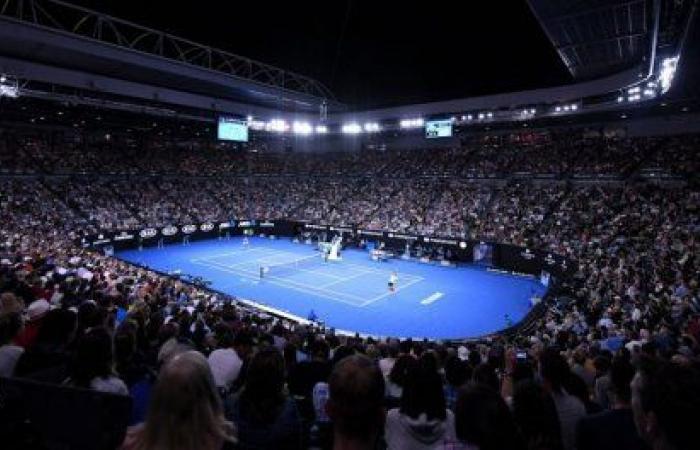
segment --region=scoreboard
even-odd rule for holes
[[[426,138],[433,138],[452,137],[453,133],[453,124],[452,120],[436,120],[434,121],[426,121],[425,128]]]
[[[223,140],[241,142],[248,142],[248,125],[246,121],[234,117],[226,116],[219,116],[218,121],[217,136],[219,140]]]

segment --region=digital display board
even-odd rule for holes
[[[241,142],[248,142],[248,125],[246,121],[234,117],[220,116],[218,120],[217,136],[219,140],[223,140]]]
[[[452,131],[453,124],[452,120],[438,120],[434,121],[426,121],[425,128],[426,138],[431,138],[452,137],[453,129]]]

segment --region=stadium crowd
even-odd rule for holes
[[[465,143],[463,148],[430,151],[429,157],[417,151],[321,156],[224,153],[209,148],[195,155],[185,149],[80,149],[7,133],[2,138],[4,176],[0,180],[0,374],[132,397],[133,407],[123,449],[299,449],[303,448],[476,449],[697,449],[694,426],[700,405],[700,293],[697,282],[700,263],[700,192],[692,183],[653,184],[629,178],[631,171],[660,165],[684,178],[698,169],[696,137],[652,139],[575,138],[565,133],[531,145],[495,139]],[[496,335],[466,342],[436,342],[338,335],[312,324],[300,324],[250,308],[233,299],[74,245],[82,233],[228,219],[233,217],[302,219],[346,225],[505,242],[567,255],[579,265],[573,278],[565,281],[543,316],[517,335]],[[573,184],[564,177],[541,183],[512,177],[475,183],[470,177],[523,172],[562,174],[588,172],[626,178],[626,182]],[[3,448],[22,448],[28,438],[3,419]],[[673,161],[655,156],[669,147],[680,155]]]

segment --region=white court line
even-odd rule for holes
[[[307,284],[297,282],[283,278],[268,275],[264,279],[265,281],[287,288],[303,292],[310,295],[314,295],[336,301],[344,303],[357,307],[362,306],[364,298],[349,294],[331,291],[327,293],[321,288],[314,287]],[[217,266],[216,264],[199,262],[198,264],[225,272],[249,278],[255,280],[259,280],[259,274],[252,271],[248,271],[240,269],[231,269],[225,266]],[[343,296],[355,301],[347,301],[337,297]]]
[[[297,259],[299,255],[296,253],[288,251],[278,250],[255,247],[245,251],[244,250],[211,255],[195,260],[190,260],[193,262],[201,260],[203,261],[207,261],[225,256],[232,256],[253,251],[263,252],[270,255],[256,258],[256,260],[279,257],[287,255],[291,258]],[[391,272],[390,268],[385,270],[381,269],[370,268],[365,266],[347,262],[343,262],[343,268],[361,272],[365,274],[373,273],[385,275]],[[415,279],[420,281],[424,279],[419,276],[404,273],[401,277],[405,280]]]
[[[392,295],[406,288],[423,280],[423,278],[420,278],[404,283],[393,291],[389,291],[365,302],[360,305],[362,307],[366,306],[370,304],[378,301],[390,295]]]
[[[382,270],[374,269],[369,269],[365,266],[349,263],[344,263],[342,268],[346,269],[351,266],[349,269],[357,273],[352,275],[344,277],[333,274],[325,273],[325,269],[333,269],[329,266],[325,266],[314,269],[307,269],[297,268],[296,270],[303,272],[310,273],[328,278],[336,279],[338,281],[320,286],[320,288],[344,282],[357,277],[370,274],[374,275],[378,274],[385,277],[387,272]],[[225,266],[232,269],[236,269],[240,267],[253,266],[255,270],[259,269],[258,263],[263,262],[269,263],[269,260],[288,255],[297,259],[297,255],[291,252],[271,250],[267,251],[273,255],[258,258],[244,262],[229,265],[222,262],[214,263],[220,265]],[[424,280],[424,278],[419,276],[408,274],[403,274],[402,277],[407,283],[412,284]],[[284,263],[284,260],[279,263]],[[305,283],[298,283],[303,285]]]
[[[288,262],[291,263],[298,259],[298,255],[290,252],[282,252],[271,250],[266,253],[271,253],[270,256],[265,256],[233,264],[226,264],[222,262],[216,264],[224,265],[229,268],[235,269],[239,267],[254,266],[255,269],[259,269],[259,265],[270,264],[284,264]],[[316,269],[310,269],[296,268],[297,271],[311,273],[340,281],[344,280],[345,278],[337,275],[323,272],[323,269],[327,269],[327,267],[320,267]],[[214,259],[221,259],[219,258],[202,258],[201,260],[210,262]],[[287,260],[277,261],[283,257]],[[200,260],[191,260],[191,262],[196,262]]]
[[[330,286],[352,280],[353,279],[362,276],[366,274],[358,274],[354,275],[350,275],[345,278],[339,278],[338,280],[325,284],[319,286],[320,288],[325,289]]]
[[[251,271],[259,270],[262,260],[262,259],[253,260],[236,264],[228,265],[221,263],[212,263],[221,265],[231,269],[237,269],[241,267],[245,268],[249,266],[252,267]],[[338,280],[342,280],[347,279],[336,275],[327,274],[319,271],[319,269],[313,269],[295,268],[296,271],[301,272],[310,273],[324,277]],[[281,262],[277,264],[282,264],[285,262]]]
[[[208,254],[204,257],[199,259],[203,259],[220,258],[218,257],[237,255],[244,253],[257,252],[263,251],[264,252],[268,252],[271,250],[264,248],[250,248],[246,250],[246,249],[235,250],[227,252],[215,254]]]
[[[344,282],[363,275],[374,274],[386,275],[388,271],[368,268],[359,264],[344,263],[344,267],[360,273],[345,278],[319,272],[315,270],[301,269],[297,270],[330,278],[337,278],[337,281],[322,285],[317,287],[284,278],[268,275],[264,278],[271,283],[308,294],[314,295],[358,307],[363,307],[376,302],[392,294],[392,292],[387,292],[368,300],[355,295],[326,290],[325,287]],[[240,255],[243,251],[230,252],[206,257],[199,260],[191,260],[191,262],[222,271],[235,274],[259,281],[259,273],[255,270],[246,270],[238,266],[255,265],[256,261],[288,255],[293,255],[296,259],[297,254],[290,252],[256,248],[250,250],[258,250],[271,255],[232,265],[210,261],[225,256]],[[424,280],[425,278],[409,274],[403,274],[402,278],[407,281],[397,288],[396,293],[414,284]],[[348,301],[338,297],[344,297],[352,301]]]
[[[424,305],[428,305],[436,301],[445,295],[441,292],[435,292],[421,301],[420,304]]]

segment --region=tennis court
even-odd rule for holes
[[[312,311],[329,326],[339,329],[375,335],[438,339],[481,336],[505,328],[508,321],[517,322],[529,311],[531,297],[544,295],[545,289],[538,281],[528,278],[489,272],[479,267],[444,267],[397,259],[386,262],[372,261],[366,251],[345,250],[340,261],[323,261],[313,246],[292,242],[286,239],[249,238],[250,245],[244,246],[242,237],[228,240],[199,241],[188,245],[174,244],[161,249],[151,248],[119,252],[116,257],[164,272],[176,271],[209,280],[213,289],[305,318]],[[399,282],[395,292],[388,291],[387,282],[392,271],[398,272]],[[261,267],[266,268],[261,279]]]

